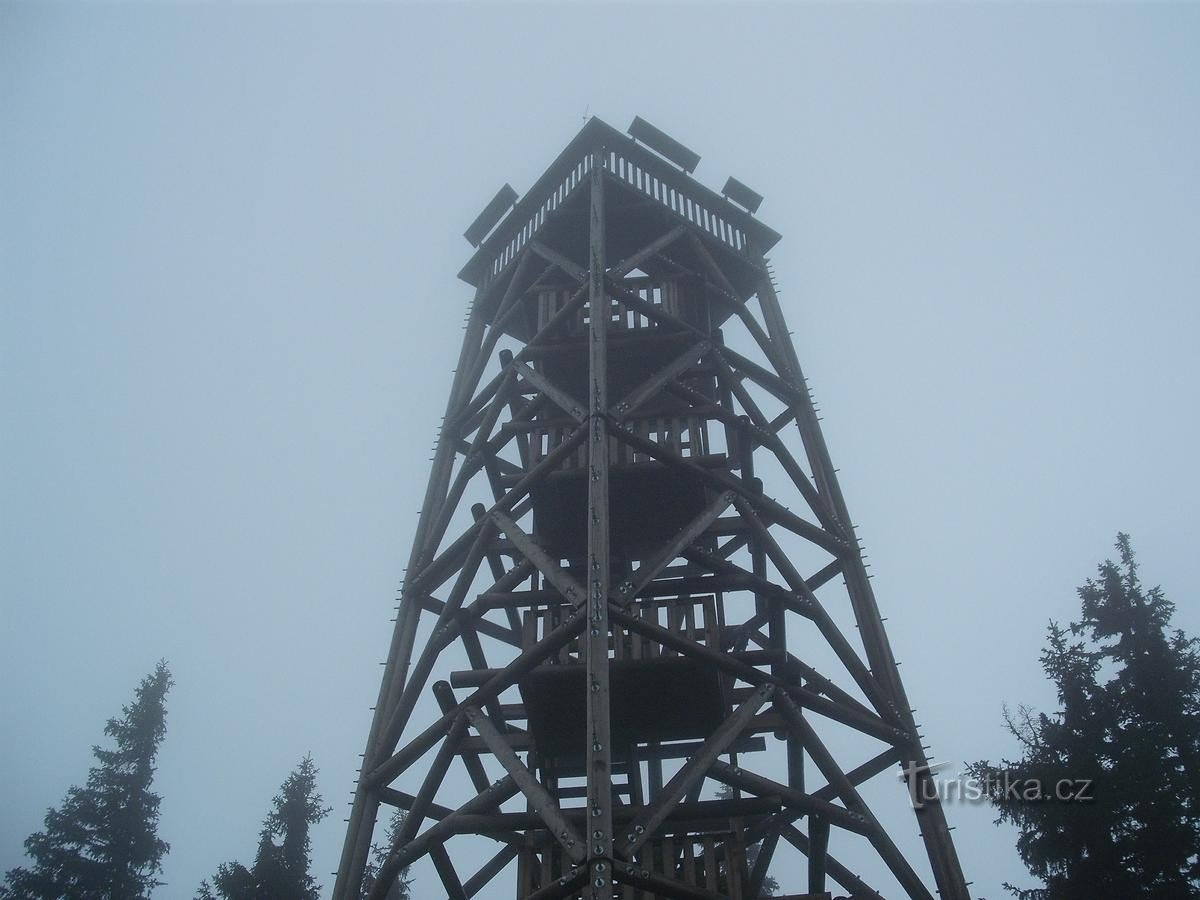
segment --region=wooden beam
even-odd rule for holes
[[[696,779],[703,777],[719,756],[737,739],[759,708],[771,698],[774,688],[770,685],[762,685],[728,717],[721,724],[705,742],[701,750],[687,761],[663,789],[661,793],[638,817],[631,829],[617,844],[618,853],[628,858],[654,835],[657,828],[684,798]]]
[[[466,717],[503,767],[529,801],[569,857],[576,863],[582,863],[587,857],[584,841],[563,815],[556,802],[528,768],[521,762],[490,720],[479,708],[473,705],[465,705],[464,710]]]
[[[567,602],[577,607],[583,604],[588,592],[565,571],[559,566],[558,562],[554,559],[514,522],[502,513],[496,512],[491,514],[497,526],[525,558],[529,560],[562,595]]]
[[[604,171],[607,155],[601,145],[593,146],[589,216],[589,251],[587,275],[589,284],[588,363],[589,442],[588,446],[586,600],[588,622],[582,649],[586,668],[585,716],[586,720],[585,759],[589,820],[584,831],[588,883],[593,886],[593,897],[608,894],[613,840],[612,733],[610,701],[609,623],[608,616],[611,571],[610,550],[609,442],[608,435],[608,335],[611,303],[605,289],[607,251]]]
[[[671,229],[642,248],[615,265],[609,271],[611,276],[621,278],[668,247],[688,232],[687,226],[680,224]]]
[[[429,851],[432,846],[442,843],[449,837],[457,833],[457,827],[464,817],[489,811],[495,809],[518,792],[516,784],[509,776],[496,782],[420,835],[403,845],[394,846],[380,867],[376,880],[368,896],[368,900],[386,900],[387,893],[398,874]]]
[[[470,900],[467,895],[444,845],[439,843],[430,847],[429,854],[439,877],[447,893],[447,900]]]

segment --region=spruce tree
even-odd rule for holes
[[[71,786],[59,808],[47,811],[43,829],[25,840],[26,851],[33,861],[32,868],[19,867],[8,871],[0,897],[45,900],[68,897],[83,900],[140,900],[151,895],[169,845],[157,836],[160,797],[151,791],[158,748],[165,734],[165,697],[173,683],[166,662],[160,661],[153,672],[141,681],[132,703],[123,707],[121,718],[108,719],[104,732],[116,744],[112,749],[92,748],[98,763],[90,769],[86,787]]]
[[[319,900],[321,886],[310,875],[311,851],[310,827],[324,818],[330,810],[316,791],[317,768],[310,756],[306,756],[283,783],[261,830],[258,849],[253,867],[249,869],[237,862],[224,863],[219,867],[211,885],[206,881],[201,884],[196,900]]]
[[[1041,665],[1057,689],[1059,708],[1055,715],[1036,714],[1024,707],[1005,718],[1024,755],[995,765],[983,760],[967,767],[970,774],[985,784],[1000,821],[1014,824],[1019,830],[1017,849],[1029,871],[1044,882],[1045,887],[1028,889],[1004,886],[1023,900],[1090,900],[1101,897],[1161,900],[1200,898],[1200,645],[1169,625],[1175,608],[1158,587],[1147,590],[1141,585],[1128,535],[1119,534],[1117,542],[1121,562],[1108,561],[1079,590],[1082,617],[1065,630],[1052,622]]]
[[[398,836],[405,820],[405,811],[396,808],[393,813],[388,825],[385,841],[383,845],[373,843],[371,854],[364,871],[361,893],[361,897],[365,900],[374,884],[380,870],[390,851],[396,844]],[[409,869],[405,868],[398,875],[389,889],[386,900],[411,900],[411,879],[409,875]]]

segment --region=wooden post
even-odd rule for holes
[[[589,891],[593,900],[610,900],[613,858],[612,779],[612,736],[610,716],[609,616],[610,551],[608,401],[608,340],[610,305],[605,285],[606,263],[605,172],[608,160],[603,146],[596,145],[591,152],[588,267],[589,303],[588,354],[588,420],[589,426],[587,488],[587,626],[585,632],[586,676],[586,738],[587,818],[586,831]]]

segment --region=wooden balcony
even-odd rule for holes
[[[635,744],[702,738],[719,726],[730,710],[724,677],[714,668],[672,651],[614,624],[610,641],[611,675],[611,711],[614,759],[631,760]],[[579,762],[586,743],[586,672],[578,640],[564,646],[555,659],[536,668],[520,685],[530,731],[544,760],[570,768]],[[720,647],[719,603],[712,595],[699,597],[656,598],[636,603],[633,609],[640,618],[709,647]],[[569,606],[540,607],[525,613],[522,643],[530,647],[560,624]]]

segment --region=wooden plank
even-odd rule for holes
[[[587,595],[586,590],[576,581],[542,548],[516,523],[501,512],[492,512],[491,516],[500,530],[515,546],[545,577],[562,595],[568,602],[577,607],[582,605]]]
[[[770,685],[762,685],[730,716],[721,723],[696,754],[689,759],[663,789],[660,795],[643,811],[618,843],[618,851],[627,856],[651,838],[657,828],[683,799],[695,780],[703,776],[720,754],[725,752],[740,734],[760,707],[771,698],[774,688]]]
[[[471,724],[488,745],[494,755],[523,793],[568,855],[576,864],[586,860],[587,853],[580,836],[563,815],[558,805],[529,769],[523,764],[486,715],[475,705],[466,705],[463,710]]]

